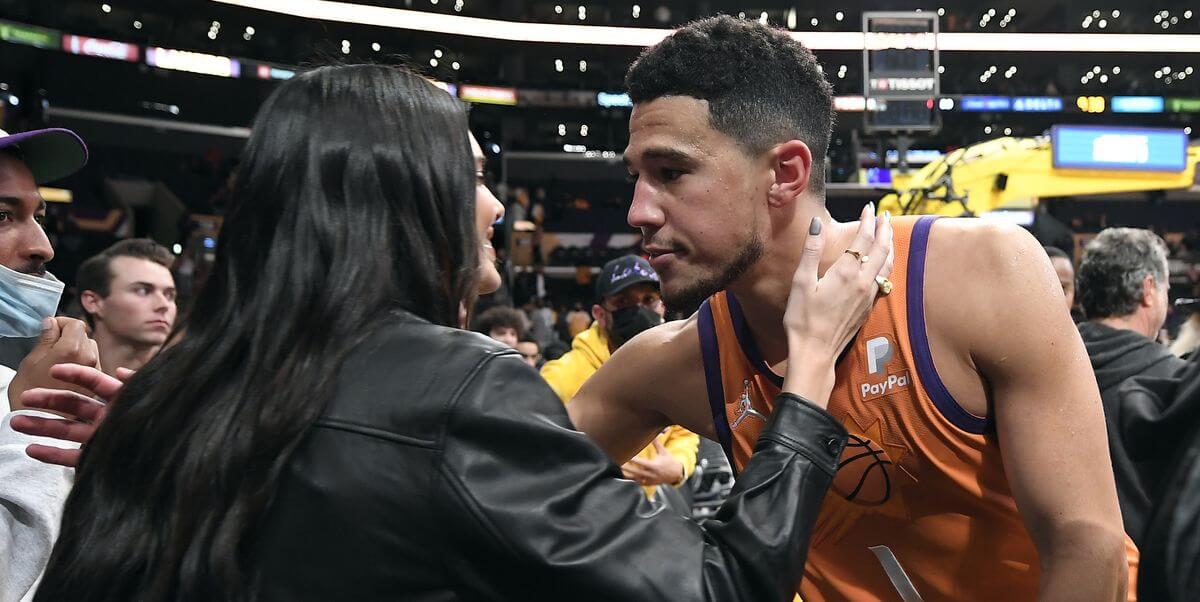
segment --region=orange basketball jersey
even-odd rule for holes
[[[839,361],[828,411],[849,430],[850,440],[841,457],[839,470],[815,525],[800,594],[806,602],[915,599],[901,595],[909,581],[923,601],[1035,600],[1039,581],[1038,555],[1017,510],[1005,476],[992,421],[968,413],[952,398],[935,370],[926,335],[923,290],[927,238],[935,217],[895,218],[893,292],[877,300],[863,327]],[[783,381],[763,360],[733,293],[720,292],[705,302],[698,315],[708,394],[718,437],[737,470],[746,464]],[[1136,549],[1131,549],[1131,565],[1136,566]]]

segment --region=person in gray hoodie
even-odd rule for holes
[[[1097,378],[1108,429],[1108,439],[1126,533],[1140,546],[1147,518],[1151,510],[1154,492],[1148,476],[1153,470],[1131,452],[1130,411],[1118,393],[1130,377],[1168,377],[1177,373],[1185,364],[1156,340],[1168,312],[1168,284],[1167,247],[1161,238],[1147,229],[1111,228],[1104,231],[1086,246],[1078,273],[1078,297],[1087,319],[1078,326]]]

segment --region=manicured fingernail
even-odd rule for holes
[[[885,219],[889,219],[890,221],[890,210],[885,210],[884,215]]]
[[[811,235],[819,235],[822,227],[821,221],[818,217],[813,217],[810,224],[809,233]]]
[[[875,210],[875,206],[873,202],[870,202],[868,206],[868,210],[871,215],[873,215],[877,212]]]

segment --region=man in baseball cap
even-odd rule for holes
[[[47,320],[55,315],[64,284],[47,271],[46,264],[54,258],[54,252],[42,225],[47,207],[39,192],[38,185],[68,176],[84,166],[88,156],[85,144],[74,132],[59,127],[12,134],[0,130],[0,344],[7,348],[21,346],[21,340],[40,336],[39,345],[26,355],[22,353],[8,366],[0,365],[0,391],[6,387],[10,404],[16,409],[19,394],[29,388],[49,385],[47,364],[42,370],[34,370],[32,364],[41,360],[77,361],[84,358],[77,353],[46,355],[51,349],[42,343],[56,344],[66,326],[74,333],[81,326],[68,319]],[[72,334],[71,341],[88,349],[90,341],[76,341]],[[19,360],[21,365],[14,378],[12,369]]]
[[[69,492],[72,481],[71,469],[41,463],[25,454],[30,444],[52,441],[15,432],[10,421],[53,418],[49,414],[22,409],[19,402],[20,393],[33,387],[71,388],[49,376],[49,367],[62,362],[98,366],[96,344],[88,338],[85,325],[76,319],[54,317],[64,285],[45,269],[55,254],[41,224],[46,208],[37,185],[66,177],[86,165],[88,149],[77,135],[66,129],[45,129],[9,135],[0,130],[0,347],[27,350],[27,340],[37,337],[31,352],[16,354],[20,365],[0,366],[0,399],[7,397],[8,404],[0,403],[0,575],[0,599],[20,599],[32,589],[48,557],[60,522],[62,502]]]
[[[35,183],[42,184],[71,175],[87,164],[88,154],[86,146],[80,137],[72,131],[61,128],[51,128],[11,134],[0,129],[0,149],[4,149],[24,163]]]
[[[571,351],[543,366],[542,376],[565,404],[571,399],[582,385],[618,348],[641,332],[662,323],[665,310],[659,290],[659,276],[645,258],[627,254],[604,265],[596,282],[597,303],[592,307],[593,325],[574,338]],[[677,426],[671,426],[658,435],[644,450],[622,467],[624,476],[641,484],[649,497],[663,499],[676,506],[686,506],[670,489],[684,483],[694,468],[699,444],[698,435]],[[686,515],[690,508],[675,508]]]

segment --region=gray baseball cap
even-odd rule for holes
[[[0,129],[0,149],[11,147],[16,148],[38,184],[53,181],[72,174],[84,166],[88,159],[87,147],[79,136],[70,130],[59,128],[50,128],[10,134]]]

